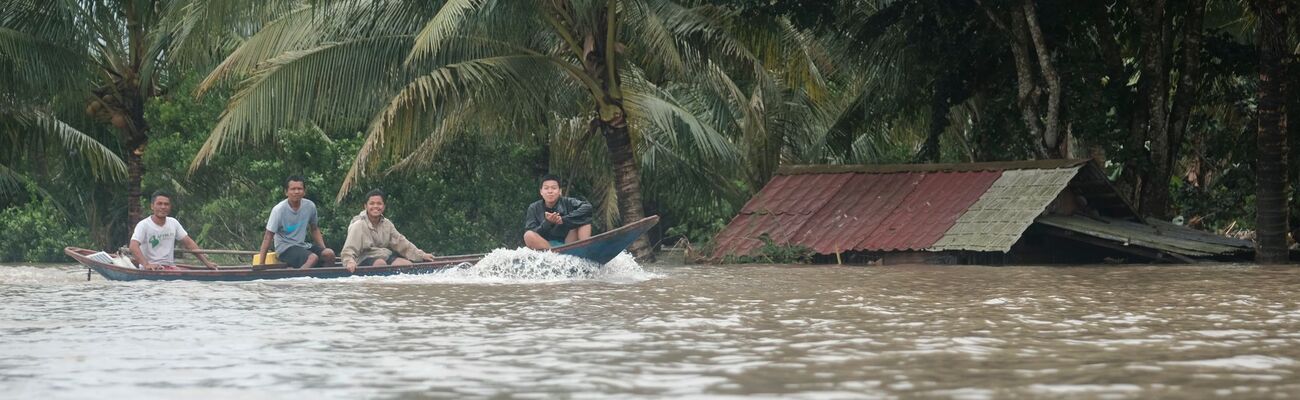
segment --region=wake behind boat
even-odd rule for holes
[[[285,268],[283,264],[225,266],[215,270],[193,265],[176,265],[180,269],[166,270],[145,270],[117,263],[115,257],[103,252],[73,247],[68,247],[63,251],[70,257],[110,280],[182,280],[205,281],[242,281],[306,277],[319,278],[337,278],[351,276],[379,276],[403,274],[425,274],[453,268],[466,263],[472,264],[482,260],[485,254],[458,255],[437,257],[432,261],[399,266],[358,266],[354,272],[350,272],[339,263],[332,266],[307,269]],[[550,251],[578,257],[603,265],[614,258],[658,222],[658,216],[651,216],[619,228],[579,241],[554,248]]]

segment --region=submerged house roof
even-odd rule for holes
[[[783,166],[715,239],[714,259],[751,255],[763,245],[763,236],[775,243],[808,247],[818,254],[849,252],[936,251],[1008,252],[1040,217],[1055,214],[1052,226],[1102,240],[1121,241],[1120,236],[1148,234],[1134,226],[1149,227],[1113,188],[1100,168],[1088,160],[1042,160],[1034,161],[956,164],[848,166]],[[1189,244],[1205,237],[1184,233],[1179,245],[1162,246],[1160,250],[1195,256],[1239,251],[1250,242],[1232,242],[1213,248]],[[1072,216],[1074,208],[1085,207],[1095,211],[1092,217]],[[1108,221],[1091,224],[1077,219],[1104,218]],[[1060,214],[1055,210],[1063,207],[1072,208]],[[1164,231],[1191,230],[1166,227]]]

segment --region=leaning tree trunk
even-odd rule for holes
[[[624,223],[635,222],[645,217],[642,204],[640,171],[636,161],[630,133],[625,120],[620,117],[613,121],[600,121],[601,126],[612,164],[620,214]],[[653,254],[648,241],[645,236],[641,236],[633,243],[629,249],[639,260],[653,260]]]
[[[1257,150],[1256,241],[1257,246],[1256,261],[1261,264],[1282,264],[1288,261],[1286,234],[1288,227],[1288,214],[1286,194],[1287,166],[1286,157],[1286,122],[1285,107],[1286,97],[1284,57],[1286,51],[1287,13],[1285,0],[1262,0],[1258,2],[1260,61],[1259,69]]]
[[[585,71],[601,88],[600,93],[592,93],[599,97],[598,117],[594,122],[603,134],[611,161],[620,217],[624,223],[635,222],[645,217],[642,200],[640,170],[636,160],[635,149],[626,118],[617,61],[618,14],[616,10],[602,7],[598,15],[604,16],[605,24],[595,24],[596,30],[584,38],[581,54]],[[644,235],[636,239],[628,250],[641,261],[653,261],[654,257],[649,241]]]

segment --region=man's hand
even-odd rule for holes
[[[545,212],[545,219],[553,224],[558,225],[562,225],[563,220],[558,212]]]
[[[355,260],[346,260],[345,262],[344,260],[344,265],[348,272],[350,273],[354,273],[356,269],[357,265],[357,264]]]
[[[431,253],[425,253],[424,258],[423,256],[423,261],[430,262],[434,261],[434,255]]]
[[[204,263],[209,269],[215,270],[219,270],[218,266],[210,261],[205,260]]]

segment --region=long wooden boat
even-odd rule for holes
[[[337,262],[332,266],[307,269],[286,268],[284,264],[223,266],[216,270],[199,265],[178,265],[179,269],[171,270],[146,270],[116,265],[101,255],[95,256],[99,251],[68,247],[63,251],[71,258],[97,272],[107,279],[124,281],[141,280],[243,281],[305,277],[320,278],[335,278],[351,276],[380,276],[402,274],[422,274],[440,271],[480,261],[486,254],[474,254],[436,257],[433,261],[401,266],[358,266],[354,272],[349,272]],[[554,252],[580,257],[603,265],[613,259],[658,222],[658,216],[652,216],[584,240],[553,248]]]

